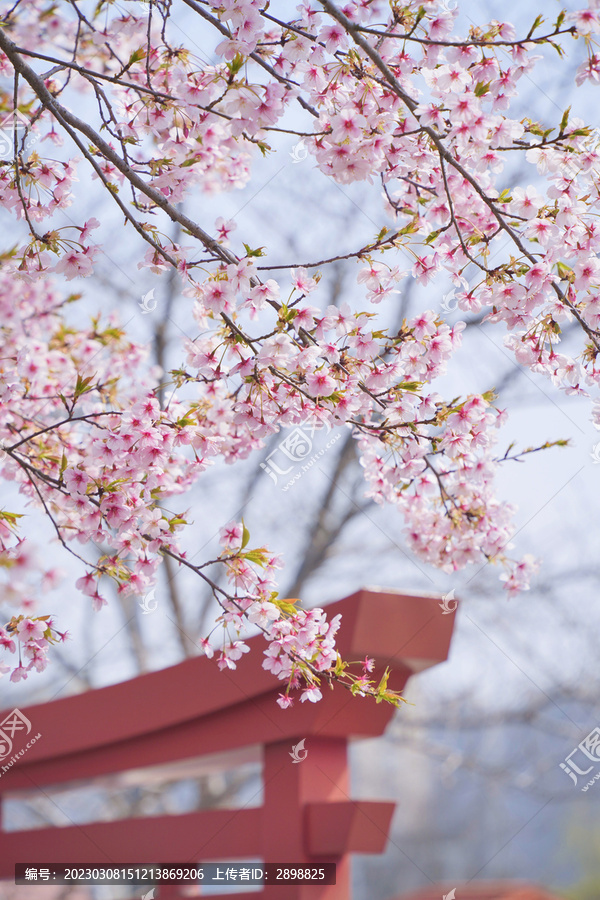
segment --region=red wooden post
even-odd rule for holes
[[[337,882],[335,886],[264,887],[271,900],[346,900],[350,897],[349,860],[352,852],[378,853],[384,849],[394,804],[350,800],[346,742],[352,737],[381,735],[394,712],[393,707],[350,696],[342,687],[325,688],[322,702],[298,704],[284,712],[274,703],[281,686],[262,667],[264,640],[259,636],[251,640],[254,652],[242,659],[236,671],[220,673],[212,661],[202,657],[119,684],[22,710],[41,738],[0,777],[0,803],[2,794],[183,760],[261,745],[263,749],[264,804],[261,808],[223,809],[18,832],[0,831],[0,879],[13,878],[16,861],[40,866],[54,862],[95,865],[197,863],[214,860],[259,858],[266,862],[315,867],[324,862],[337,863]],[[346,660],[376,657],[379,674],[388,665],[393,669],[389,687],[400,690],[412,673],[446,660],[455,616],[440,614],[439,597],[418,597],[390,591],[363,590],[328,607],[329,615],[343,614],[337,647]],[[159,888],[160,900],[173,900],[181,894],[174,884]],[[291,760],[292,747],[304,739],[307,755],[300,763]],[[231,900],[247,894],[229,894]]]
[[[308,811],[311,802],[330,803],[343,802],[349,800],[349,773],[347,763],[347,742],[345,738],[337,738],[314,736],[306,739],[306,757],[299,763],[294,764],[290,758],[290,740],[266,745],[264,755],[264,808],[266,813],[263,824],[264,845],[269,848],[269,861],[317,866],[324,861],[337,863],[336,886],[306,886],[269,888],[269,896],[276,900],[331,900],[350,897],[348,857],[344,855],[342,846],[337,852],[316,855],[310,843],[312,825]],[[298,741],[305,737],[299,734]]]

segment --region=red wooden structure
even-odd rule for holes
[[[262,668],[264,642],[261,636],[251,640],[252,652],[240,660],[237,670],[220,672],[214,663],[202,656],[110,687],[22,709],[40,738],[0,779],[0,797],[21,790],[31,790],[238,749],[249,756],[262,754],[264,799],[262,807],[200,811],[180,815],[144,817],[82,825],[0,833],[0,879],[13,879],[15,862],[118,865],[125,863],[168,864],[257,858],[267,862],[312,865],[328,861],[337,863],[336,886],[267,887],[261,892],[274,900],[346,900],[350,897],[349,854],[355,852],[378,853],[384,849],[394,803],[351,800],[346,748],[349,738],[381,736],[395,708],[353,696],[340,686],[324,689],[321,703],[302,703],[282,712],[274,701],[282,685]],[[411,674],[446,660],[455,616],[441,614],[438,597],[412,596],[390,591],[362,590],[327,607],[328,615],[343,614],[337,644],[346,661],[375,656],[379,674],[388,664],[392,669],[390,688],[401,689]],[[303,738],[308,756],[299,764],[293,764],[289,751]],[[160,889],[161,897],[177,895],[179,888]]]

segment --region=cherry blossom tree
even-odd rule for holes
[[[18,0],[4,9],[0,40],[0,96],[5,152],[0,171],[0,203],[27,233],[1,257],[0,471],[53,526],[58,543],[82,565],[76,586],[100,612],[111,581],[123,597],[151,591],[162,559],[194,571],[219,601],[218,641],[207,635],[201,646],[223,668],[233,668],[248,648],[242,637],[246,623],[260,628],[268,641],[263,665],[287,685],[278,702],[319,701],[323,683],[339,681],[356,695],[399,703],[386,678],[370,680],[371,660],[354,670],[335,650],[339,620],[280,597],[276,588],[282,561],[266,547],[255,547],[243,521],[223,522],[219,557],[192,564],[181,542],[194,511],[171,508],[218,459],[230,464],[246,459],[284,426],[345,426],[357,442],[369,497],[397,508],[415,556],[450,573],[473,563],[497,562],[509,595],[527,588],[536,560],[511,556],[512,508],[495,495],[494,476],[500,464],[553,445],[498,451],[496,433],[505,416],[492,392],[445,398],[435,388],[460,347],[464,322],[451,326],[432,308],[389,328],[383,317],[410,280],[426,286],[441,272],[452,278],[459,307],[507,329],[505,343],[520,365],[547,376],[561,391],[590,397],[592,422],[600,428],[599,364],[598,152],[592,128],[566,111],[559,122],[543,123],[510,115],[520,80],[545,53],[560,61],[567,41],[583,56],[576,84],[599,80],[600,66],[594,36],[600,29],[600,2],[546,24],[539,15],[525,35],[497,20],[461,31],[460,11],[440,2],[306,2],[280,19],[257,0],[217,3],[160,0],[63,4]],[[291,136],[324,177],[342,185],[365,181],[381,194],[382,226],[369,242],[326,259],[273,261],[257,236],[237,235],[234,222],[220,217],[212,224],[182,210],[193,192],[233,191],[250,183],[255,157],[278,152],[278,142]],[[136,236],[137,266],[157,274],[176,273],[198,336],[183,341],[184,364],[167,373],[145,364],[147,349],[129,337],[117,315],[95,315],[86,327],[72,327],[67,313],[79,295],[67,295],[61,282],[90,276],[102,247],[94,241],[97,218],[61,225],[80,184],[104,193],[117,208],[125,231]],[[47,568],[16,512],[0,511],[0,558],[6,578],[5,595],[18,610],[0,633],[3,649],[19,656],[11,680],[45,668],[50,644],[65,638],[49,615],[36,615],[34,596],[59,578],[56,568]],[[353,265],[365,304],[319,307],[321,274],[342,259]],[[523,157],[537,186],[503,182],[505,155]],[[559,352],[561,333],[575,325],[579,336],[575,354]],[[184,11],[203,50],[176,23]],[[94,561],[88,551],[98,543],[109,549]],[[213,576],[215,566],[226,572],[226,589]],[[179,227],[179,239],[170,238],[169,222]]]

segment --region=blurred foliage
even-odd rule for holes
[[[579,863],[581,878],[564,893],[569,900],[599,900],[600,896],[600,829],[584,824],[580,820],[566,829],[566,847],[573,856],[573,861]]]

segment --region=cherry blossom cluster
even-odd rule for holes
[[[224,611],[219,620],[223,630],[223,644],[218,660],[219,668],[235,669],[237,662],[250,648],[243,640],[235,639],[231,632],[239,638],[246,620],[259,628],[268,641],[263,667],[281,680],[288,681],[285,693],[280,693],[277,702],[284,710],[293,705],[293,691],[301,687],[300,702],[316,702],[322,699],[321,680],[334,678],[348,688],[354,696],[372,696],[379,702],[384,700],[397,706],[404,698],[387,687],[389,672],[385,672],[378,685],[366,676],[373,670],[376,661],[366,658],[361,664],[363,673],[356,675],[351,669],[352,663],[344,662],[336,650],[335,639],[342,618],[339,614],[328,620],[323,608],[314,608],[308,611],[297,607],[298,600],[280,600],[272,574],[280,566],[280,560],[264,548],[245,550],[250,535],[243,522],[231,522],[221,530],[220,539],[223,550],[220,558],[226,565],[227,577],[236,592],[221,601]],[[207,638],[201,641],[206,656],[214,657],[215,647]]]
[[[16,108],[37,140],[31,147],[16,132],[12,156],[0,163],[0,207],[26,226],[27,237],[2,258],[0,269],[0,473],[49,519],[59,542],[83,565],[77,586],[98,611],[106,602],[109,582],[123,595],[151,590],[162,557],[170,556],[210,583],[221,608],[222,643],[216,663],[231,669],[247,650],[241,631],[250,622],[268,638],[265,666],[289,685],[279,704],[290,705],[290,689],[302,688],[301,700],[319,700],[319,678],[334,673],[355,692],[392,700],[385,685],[350,675],[334,649],[338,621],[278,599],[275,573],[282,563],[266,548],[248,549],[245,528],[233,522],[222,534],[223,552],[212,564],[226,567],[228,592],[187,560],[181,541],[190,513],[166,511],[164,500],[184,495],[217,458],[232,464],[260,450],[282,427],[316,423],[350,428],[357,440],[369,497],[399,510],[410,547],[421,559],[451,573],[471,563],[499,562],[509,594],[526,589],[537,562],[510,557],[513,509],[495,495],[494,475],[507,455],[496,454],[497,429],[505,417],[492,392],[445,399],[434,387],[459,351],[464,323],[445,323],[432,284],[440,276],[452,281],[460,310],[503,324],[506,344],[520,364],[548,377],[560,390],[590,397],[592,422],[600,429],[600,236],[598,228],[600,149],[592,128],[566,111],[559,122],[543,123],[511,113],[520,83],[545,53],[561,54],[566,41],[588,52],[575,81],[599,82],[600,0],[548,23],[538,16],[526,34],[496,19],[459,33],[458,12],[439,0],[404,0],[400,3],[304,0],[287,20],[258,0],[184,4],[203,50],[187,41],[169,2],[100,4],[89,18],[75,6],[32,0],[14,5],[0,29],[0,99],[3,110]],[[382,226],[369,242],[321,263],[271,265],[267,249],[244,234],[233,252],[235,221],[206,222],[193,199],[200,192],[234,191],[249,184],[256,155],[274,153],[283,136],[305,145],[320,175],[342,184],[365,181],[380,193]],[[83,184],[92,184],[115,203],[136,244],[137,266],[158,276],[174,269],[197,336],[183,340],[183,366],[168,375],[168,402],[161,402],[160,373],[144,366],[145,350],[127,337],[116,316],[73,329],[52,274],[71,280],[92,275],[99,252],[96,218],[66,226],[62,217]],[[16,513],[0,512],[0,555],[14,574],[8,600],[25,599],[19,644],[30,663],[13,671],[15,680],[41,665],[55,631],[30,615],[33,587],[15,576],[33,554]],[[319,281],[325,265],[342,260],[356,267],[356,297],[328,307]],[[431,307],[391,328],[387,323],[408,278],[427,288]],[[518,156],[528,168],[524,184],[506,183],[504,160]],[[572,354],[560,347],[563,330],[574,324],[579,336]],[[81,94],[90,110],[84,121],[68,104]],[[166,237],[169,221],[182,226],[185,245]],[[4,649],[16,653],[15,626],[2,632]],[[39,568],[38,577],[51,585],[59,575]],[[93,544],[103,547],[99,559],[82,554]]]
[[[166,553],[186,564],[176,536],[186,522],[184,515],[165,514],[158,501],[184,492],[216,453],[225,454],[228,444],[222,418],[207,400],[183,404],[172,393],[166,414],[137,372],[144,351],[126,340],[114,316],[105,326],[96,318],[87,333],[67,328],[59,314],[63,302],[46,280],[25,284],[5,276],[1,294],[6,313],[2,347],[5,362],[2,377],[3,446],[2,473],[16,482],[22,494],[44,508],[64,546],[97,544],[108,551],[93,561],[70,549],[87,568],[75,584],[97,612],[107,603],[102,585],[112,581],[118,593],[143,595],[154,583],[160,557]],[[264,549],[247,549],[248,534],[241,525],[232,524],[222,531],[223,556],[213,562],[224,564],[232,592],[215,591],[222,608],[224,635],[218,666],[232,668],[248,646],[238,638],[245,622],[259,627],[270,642],[267,656],[284,654],[289,664],[277,673],[289,679],[285,705],[291,704],[290,690],[306,683],[302,699],[318,699],[318,675],[338,660],[333,641],[340,619],[328,622],[322,609],[306,612],[278,599],[274,574],[281,563]],[[4,510],[0,514],[1,559],[7,578],[3,591],[5,600],[32,610],[35,595],[57,585],[60,575],[56,570],[43,571],[28,595],[23,578],[36,572],[36,560],[28,540],[18,538],[18,515]],[[13,616],[0,634],[0,644],[7,653],[19,656],[10,676],[14,682],[46,667],[49,647],[68,635],[57,630],[50,617],[29,615]],[[202,641],[206,654],[214,655],[210,642]],[[0,674],[11,670],[3,661]],[[392,692],[385,699],[397,702]]]
[[[0,645],[6,652],[18,654],[18,664],[11,673],[10,680],[16,682],[27,678],[29,672],[33,669],[38,672],[44,671],[48,663],[47,654],[52,644],[65,641],[68,637],[68,633],[57,630],[50,616],[30,617],[21,615],[12,617],[5,628],[0,628]],[[0,659],[0,676],[10,671],[10,666],[4,661]]]

